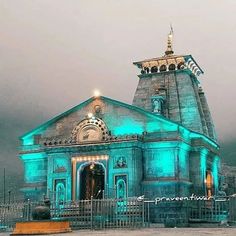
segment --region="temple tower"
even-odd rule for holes
[[[214,126],[205,95],[201,87],[198,77],[204,73],[191,55],[175,55],[173,49],[173,30],[168,35],[167,48],[164,56],[150,59],[147,59],[132,63],[140,69],[139,82],[133,100],[133,105],[143,108],[158,115],[164,116],[171,120],[181,124],[189,129],[203,134],[215,140],[216,140],[216,136]]]

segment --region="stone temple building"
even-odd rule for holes
[[[140,70],[138,85],[134,97],[132,105],[102,96],[96,96],[92,97],[73,108],[50,120],[20,137],[21,145],[19,156],[24,166],[24,177],[25,183],[22,189],[26,198],[40,199],[46,194],[58,201],[65,201],[96,198],[124,198],[143,195],[148,198],[178,196],[188,196],[192,194],[208,196],[217,195],[219,184],[218,174],[220,165],[219,152],[214,126],[204,92],[200,85],[198,77],[204,73],[191,55],[175,55],[172,48],[172,32],[168,36],[167,48],[163,56],[139,61],[133,63]]]

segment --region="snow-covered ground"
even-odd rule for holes
[[[50,234],[56,236],[60,235],[71,236],[87,236],[91,235],[96,236],[96,235],[101,236],[109,236],[107,235],[116,236],[212,236],[236,236],[236,228],[151,228],[145,229],[141,228],[143,229],[125,230],[127,229],[109,230],[103,230],[95,231],[85,230],[73,231],[72,233],[60,234]],[[9,235],[9,233],[0,233],[0,236],[4,236]]]

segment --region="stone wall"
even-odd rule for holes
[[[152,96],[158,95],[163,97],[165,101],[164,104],[163,115],[171,120],[181,124],[186,127],[194,131],[205,134],[207,136],[215,140],[216,138],[213,122],[211,118],[210,111],[205,97],[203,92],[199,92],[198,83],[197,79],[186,70],[180,70],[182,71],[177,71],[158,73],[145,74],[139,76],[139,81],[134,97],[133,101],[133,105],[137,106],[152,112],[152,107],[151,100]]]

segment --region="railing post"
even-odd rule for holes
[[[109,194],[109,185],[108,184],[106,185],[105,198],[108,198]]]
[[[142,204],[142,227],[144,227],[145,223],[145,205],[143,204],[145,204],[143,199]]]
[[[91,215],[91,231],[93,228],[93,196],[91,196],[91,213],[90,211]]]
[[[28,199],[27,204],[27,212],[26,210],[27,214],[26,212],[27,216],[26,214],[27,221],[30,221],[30,208],[31,202],[30,204],[30,199]]]
[[[117,189],[116,185],[113,187],[115,187],[114,190],[114,199],[118,198],[117,197],[117,191],[116,193]]]

